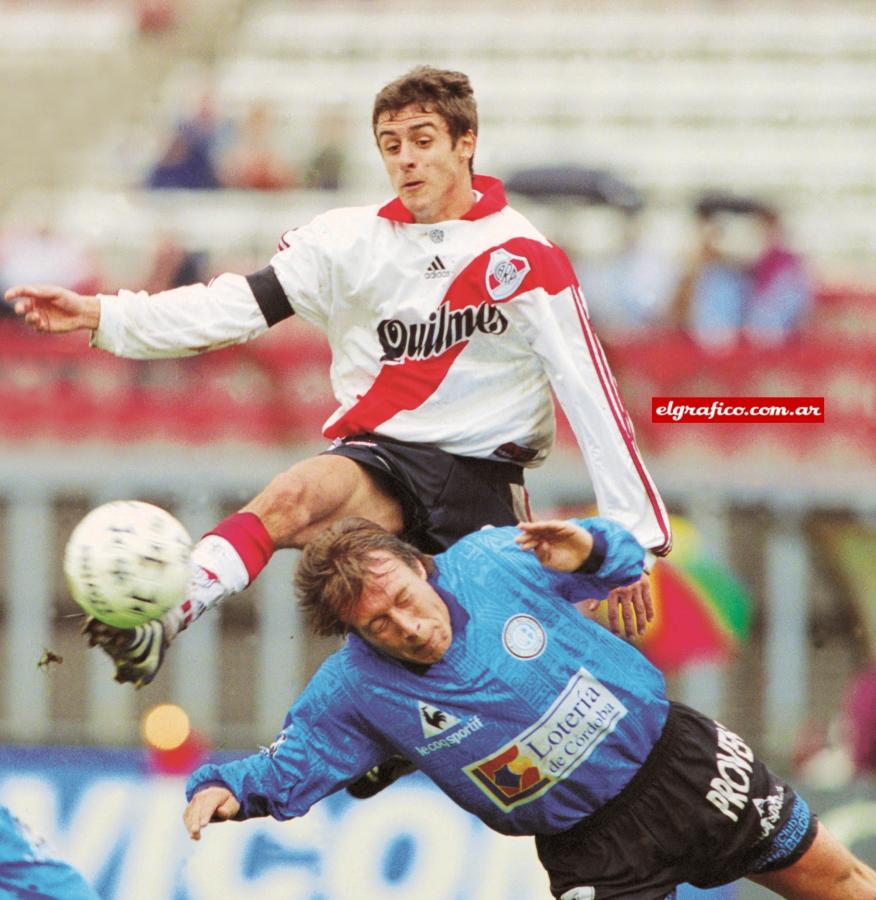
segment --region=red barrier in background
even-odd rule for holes
[[[330,353],[322,335],[294,318],[251,343],[194,358],[143,362],[124,360],[89,349],[84,335],[35,336],[15,320],[0,320],[0,440],[27,441],[45,439],[69,442],[107,441],[116,442],[169,441],[199,444],[225,441],[270,444],[319,440],[321,425],[335,407],[328,376]],[[744,443],[765,441],[781,446],[789,453],[815,453],[839,442],[872,458],[876,443],[876,293],[859,289],[825,288],[806,330],[782,346],[758,346],[742,341],[730,348],[709,349],[676,331],[653,331],[647,336],[605,347],[636,429],[638,443],[650,457],[692,440],[723,452]],[[741,423],[719,428],[711,424],[652,423],[651,397],[672,396],[825,396],[825,424]],[[559,411],[559,440],[575,443],[568,425]]]
[[[303,327],[265,336],[256,344],[230,348],[194,358],[144,361],[124,360],[90,349],[83,334],[36,336],[14,321],[0,321],[0,439],[23,440],[53,439],[68,442],[106,441],[117,442],[167,441],[199,444],[223,441],[270,444],[318,439],[322,423],[335,406],[328,377],[329,352],[322,337]]]

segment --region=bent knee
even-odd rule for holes
[[[278,547],[302,547],[336,519],[351,515],[362,515],[375,521],[391,530],[400,531],[402,520],[401,506],[398,501],[381,490],[370,474],[356,462],[342,456],[321,455],[304,461],[273,477],[266,487],[245,509],[258,515]]]
[[[258,497],[265,505],[267,510],[283,514],[288,514],[302,506],[306,495],[308,486],[306,480],[292,468],[274,476]]]
[[[298,545],[297,534],[308,526],[312,518],[312,513],[306,500],[307,490],[306,480],[292,470],[288,470],[273,477],[267,485],[243,510],[257,514],[273,539],[276,547],[292,547]]]

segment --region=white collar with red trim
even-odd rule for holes
[[[481,194],[469,212],[458,218],[462,220],[473,221],[501,211],[507,204],[503,183],[498,179],[490,176],[480,175],[474,175],[472,183],[473,190]],[[396,197],[379,209],[378,216],[400,223],[413,224],[414,219],[411,213],[403,204],[400,198]]]

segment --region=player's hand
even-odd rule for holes
[[[5,295],[5,299],[13,304],[14,311],[35,331],[41,333],[59,333],[85,329],[93,330],[97,328],[100,320],[100,301],[98,297],[82,295],[62,287],[38,284],[39,285],[21,285],[10,288]]]
[[[576,524],[566,520],[547,520],[538,522],[520,522],[517,526],[522,533],[515,540],[523,550],[532,550],[543,566],[566,572],[572,572],[579,568],[588,558],[593,546],[593,539],[590,533]]]
[[[197,792],[187,806],[183,814],[183,820],[192,840],[200,840],[201,831],[211,822],[218,821],[224,821],[234,817],[240,811],[240,804],[231,792],[226,788],[219,786],[209,786]]]
[[[654,616],[653,603],[651,599],[648,574],[643,574],[640,579],[632,584],[615,588],[610,592],[606,601],[609,628],[614,634],[621,635],[621,618],[625,636],[629,638],[643,634]]]
[[[118,629],[89,616],[82,627],[82,633],[87,636],[89,647],[98,647],[109,655],[116,669],[115,680],[120,683],[132,683],[138,688],[151,683],[160,668],[167,644],[161,620],[154,620],[130,629]]]

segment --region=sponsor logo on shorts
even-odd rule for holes
[[[440,732],[440,736],[426,744],[414,747],[419,755],[424,757],[439,750],[459,745],[472,734],[480,730],[484,724],[478,715],[470,717],[460,728],[453,731],[447,730]]]
[[[775,829],[780,817],[784,800],[784,789],[782,785],[777,785],[777,794],[771,794],[764,798],[753,798],[752,802],[760,816],[761,830],[761,839],[769,836]]]
[[[614,729],[627,710],[620,700],[584,667],[576,672],[548,710],[535,724],[490,755],[464,768],[465,773],[502,809],[506,811],[540,796],[556,783],[570,776]]]
[[[531,269],[531,265],[525,257],[513,254],[502,248],[498,248],[491,253],[486,272],[485,278],[486,288],[489,295],[494,301],[501,301],[507,299],[515,292]]]
[[[510,617],[504,626],[502,636],[503,643],[507,651],[513,656],[519,659],[526,660],[537,658],[544,651],[547,641],[547,637],[543,627],[536,619],[528,615],[521,614]]]
[[[712,778],[706,798],[714,807],[734,822],[738,822],[740,813],[748,803],[751,784],[753,753],[746,743],[737,735],[716,722],[718,750],[716,756],[717,776]]]

